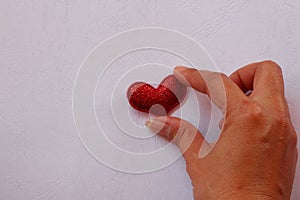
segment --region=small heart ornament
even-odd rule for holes
[[[143,82],[136,82],[129,86],[127,93],[127,97],[130,104],[133,108],[139,111],[153,114],[158,116],[167,114],[177,107],[184,99],[186,95],[187,91],[187,87],[179,82],[174,75],[169,75],[161,81],[161,82],[156,89],[151,85],[147,83]]]

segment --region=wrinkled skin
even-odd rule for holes
[[[199,70],[183,67],[176,67],[174,71],[175,76],[183,83],[200,92],[207,94],[213,102],[223,111],[224,119],[220,122],[221,136],[215,144],[208,144],[197,129],[187,122],[178,118],[162,116],[146,122],[148,128],[169,141],[173,141],[182,152],[186,162],[187,171],[192,181],[194,198],[207,200],[236,199],[259,199],[286,200],[290,198],[294,177],[298,151],[297,146],[297,136],[291,121],[288,108],[284,94],[284,86],[281,68],[275,63],[271,61],[265,61],[248,65],[238,70],[229,76],[219,73]],[[244,93],[249,90],[253,90],[249,96]],[[206,147],[199,152],[201,146]]]

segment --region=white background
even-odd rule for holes
[[[299,55],[300,41],[300,0],[234,0],[188,1],[170,0],[166,1],[126,0],[103,1],[91,0],[55,0],[51,1],[35,0],[1,0],[0,5],[0,157],[0,199],[143,199],[192,199],[192,190],[183,159],[179,160],[172,165],[157,172],[139,175],[128,174],[109,169],[92,158],[82,145],[76,132],[73,120],[71,102],[73,85],[77,71],[83,60],[96,45],[111,35],[133,28],[148,26],[155,26],[177,30],[190,36],[206,48],[218,66],[220,70],[228,74],[250,62],[266,59],[273,59],[282,66],[286,83],[286,95],[295,127],[300,133],[300,78],[300,59]],[[300,199],[300,165],[298,165],[292,199]]]

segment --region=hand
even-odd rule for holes
[[[166,116],[161,116],[146,122],[147,127],[169,141],[173,141],[182,152],[186,163],[186,168],[192,182],[195,199],[215,200],[254,199],[290,199],[297,159],[297,136],[290,119],[288,107],[284,95],[284,84],[281,69],[277,64],[271,61],[265,61],[258,63],[253,63],[238,70],[229,77],[221,73],[198,70],[184,67],[176,67],[174,71],[175,76],[184,84],[189,85],[197,91],[207,94],[213,102],[223,111],[224,117],[220,125],[221,129],[220,137],[214,146],[206,142],[200,132],[188,122],[178,118]],[[249,90],[253,92],[248,96],[244,94]],[[207,153],[205,157],[201,156]]]

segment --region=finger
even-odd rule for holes
[[[199,151],[201,146],[204,145],[209,146],[205,141],[201,133],[193,125],[186,121],[175,117],[161,116],[150,120],[146,122],[146,126],[152,131],[156,133],[168,141],[173,141],[182,153],[187,162],[192,160],[199,159]]]
[[[284,83],[281,68],[275,62],[271,61],[262,61],[264,62],[254,63],[250,64],[236,71],[230,75],[230,79],[234,81],[245,93],[250,90],[254,90],[251,96],[257,95],[255,96],[262,97],[268,97],[276,95],[280,96],[284,96]]]
[[[179,81],[186,85],[190,86],[196,90],[201,92],[207,94],[213,102],[218,107],[225,113],[236,106],[236,104],[242,100],[247,100],[246,96],[236,84],[224,74],[216,72],[207,71],[194,69],[195,68],[190,68],[179,66],[174,69],[174,74]]]

